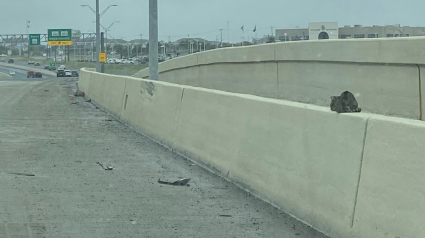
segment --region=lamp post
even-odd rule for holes
[[[96,10],[95,10],[91,7],[88,5],[81,5],[81,7],[87,7],[95,14],[96,18],[96,51],[97,55],[96,66],[96,70],[97,72],[101,72],[101,64],[99,61],[99,54],[101,50],[100,28],[100,17],[103,16],[110,7],[114,7],[118,5],[110,5],[101,13],[99,13],[99,0],[96,0]]]
[[[158,5],[157,0],[149,0],[149,79],[154,80],[158,80]]]

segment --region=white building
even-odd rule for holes
[[[313,23],[309,23],[309,38],[310,40],[331,39],[338,39],[339,36],[338,32],[338,22],[311,22]]]
[[[379,25],[367,26],[357,25],[351,26],[347,25],[339,28],[337,22],[313,22],[309,24],[309,28],[291,29],[276,29],[276,41],[294,41],[307,40],[330,39],[338,39],[361,38],[376,38],[399,37],[425,36],[425,27],[419,27],[401,26],[398,24],[394,25],[378,26]]]

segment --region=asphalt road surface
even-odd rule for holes
[[[27,79],[22,71],[17,74],[12,80],[0,80],[0,185],[0,237],[11,238],[61,238],[200,237],[259,237],[316,238],[325,236],[224,180],[166,149],[122,124],[83,98],[74,96],[76,78],[59,78]],[[174,186],[159,184],[158,179],[171,181],[186,177],[191,178],[188,186]],[[114,170],[105,170],[95,162],[101,162],[106,166],[112,166]]]

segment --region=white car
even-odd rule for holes
[[[66,70],[64,71],[65,73],[65,77],[71,77],[72,75],[71,71],[70,70]]]
[[[14,71],[10,71],[9,74],[10,76],[14,76],[15,74],[15,72]]]
[[[126,59],[122,59],[120,63],[123,64],[129,64],[129,60]]]
[[[65,65],[62,65],[58,68],[66,69]]]
[[[107,62],[109,64],[113,64],[117,61],[114,59],[108,59]]]

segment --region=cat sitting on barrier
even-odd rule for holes
[[[339,96],[331,96],[331,101],[330,108],[332,111],[336,111],[338,113],[361,112],[361,108],[358,107],[358,104],[354,96],[351,92],[347,91],[345,91]]]

